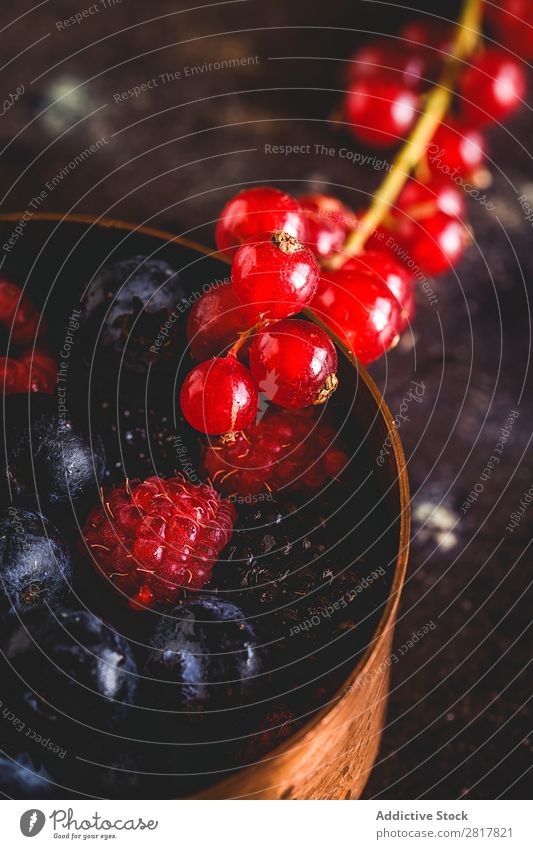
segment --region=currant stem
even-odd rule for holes
[[[357,228],[350,233],[342,250],[333,256],[326,264],[328,268],[340,268],[349,257],[359,254],[369,237],[381,223],[398,196],[410,174],[422,158],[437,129],[449,109],[454,92],[455,84],[462,62],[472,54],[478,43],[482,18],[482,0],[465,0],[461,15],[457,23],[454,37],[450,52],[445,59],[443,71],[437,83],[427,97],[425,108],[413,129],[395,159],[390,170],[380,186],[368,210],[359,223]]]
[[[228,351],[226,356],[237,356],[241,348],[250,336],[267,325],[271,321],[267,318],[262,320],[246,330],[240,333],[236,341]]]

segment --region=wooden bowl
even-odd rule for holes
[[[372,379],[342,344],[337,343],[345,358],[342,384],[351,401],[348,412],[358,432],[364,432],[367,450],[376,458],[385,443],[390,446],[382,465],[374,464],[386,542],[386,556],[390,569],[390,589],[380,617],[367,647],[344,683],[328,704],[285,742],[273,750],[261,761],[231,774],[202,792],[199,798],[214,799],[241,798],[268,799],[342,799],[359,797],[369,776],[378,748],[387,705],[390,649],[398,604],[406,569],[409,541],[409,490],[403,450],[389,410]],[[11,213],[0,215],[0,234],[5,256],[2,270],[26,281],[29,293],[44,307],[48,322],[60,328],[79,299],[79,278],[87,282],[101,263],[138,254],[155,254],[188,273],[197,281],[199,295],[203,284],[228,275],[228,268],[220,256],[190,241],[150,227],[81,215]]]

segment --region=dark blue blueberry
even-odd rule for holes
[[[55,784],[51,775],[43,765],[25,752],[13,752],[8,751],[0,751],[0,796],[11,799],[38,799],[61,798],[62,794],[61,789]]]
[[[58,611],[40,612],[13,625],[3,639],[2,651],[18,676],[11,699],[16,708],[20,706],[23,717],[34,727],[51,722],[58,728],[65,724],[78,723],[76,733],[91,732],[91,727],[110,731],[123,728],[136,699],[137,685],[137,669],[129,643],[94,615],[86,611],[62,609]]]
[[[105,468],[105,454],[101,437],[90,429],[81,413],[69,410],[69,399],[55,398],[45,394],[35,393],[8,396],[5,400],[3,438],[0,447],[0,479],[5,496],[11,501],[35,503],[57,510],[69,504],[77,505],[94,492],[103,479]]]
[[[71,564],[68,549],[60,534],[51,523],[40,514],[12,507],[0,510],[0,612],[4,613],[9,612],[21,616],[47,604],[53,607],[68,593],[71,582]]]
[[[84,358],[90,361],[96,356],[104,370],[109,368],[109,354],[119,359],[121,368],[138,373],[145,373],[149,364],[162,359],[173,351],[175,338],[179,330],[181,314],[180,305],[186,298],[186,292],[177,273],[167,262],[142,256],[135,257],[106,266],[91,281],[84,299],[81,334]]]
[[[266,655],[259,635],[241,608],[215,596],[200,596],[173,610],[173,615],[162,616],[149,642],[150,648],[146,662],[146,675],[152,678],[151,699],[154,706],[181,713],[208,712],[240,707],[259,696],[264,689],[267,681]]]

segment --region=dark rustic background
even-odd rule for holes
[[[517,198],[526,193],[533,204],[533,170],[530,153],[533,121],[527,107],[511,124],[490,134],[493,183],[487,193],[495,208],[491,213],[474,201],[469,208],[476,238],[457,271],[434,283],[439,302],[432,306],[422,297],[412,331],[386,360],[371,369],[395,414],[413,379],[425,384],[422,403],[411,403],[400,433],[407,452],[413,496],[413,552],[396,637],[397,649],[418,629],[434,621],[436,627],[394,665],[389,717],[378,760],[365,792],[366,797],[402,798],[523,797],[531,777],[530,598],[532,506],[512,534],[505,528],[533,481],[531,450],[532,398],[529,370],[531,330],[528,292],[532,268],[532,226]],[[370,34],[392,31],[413,13],[395,3],[330,0],[324,3],[241,0],[208,4],[170,0],[147,4],[134,0],[101,0],[81,23],[61,28],[56,23],[92,6],[88,0],[3,1],[0,16],[3,47],[1,101],[24,85],[24,91],[2,117],[0,174],[3,211],[24,211],[45,191],[41,210],[83,212],[157,224],[212,244],[214,219],[226,199],[243,185],[270,182],[296,192],[310,187],[334,191],[356,208],[363,206],[384,173],[376,167],[355,165],[338,155],[342,147],[358,151],[335,110],[342,90],[343,57]],[[465,514],[460,507],[476,485],[512,410],[520,412],[500,461],[475,503]],[[265,145],[311,145],[309,154],[282,156],[265,153]],[[425,9],[451,19],[458,12],[456,3],[427,2]],[[191,75],[185,68],[242,58],[240,67],[204,69]],[[157,78],[158,84],[137,96],[123,97],[123,92]],[[99,139],[99,149],[73,168],[68,164]],[[316,153],[314,144],[334,148],[333,156]]]

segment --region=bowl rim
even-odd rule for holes
[[[404,582],[409,554],[410,532],[410,496],[406,462],[402,444],[390,410],[373,379],[341,339],[332,334],[337,345],[348,360],[358,371],[360,377],[373,397],[390,439],[393,459],[397,474],[400,514],[399,541],[391,587],[382,614],[371,639],[363,654],[345,681],[332,696],[328,703],[308,720],[285,741],[269,751],[267,756],[238,770],[239,775],[249,774],[263,763],[274,760],[304,741],[326,717],[333,720],[343,698],[366,673],[371,665],[383,637],[394,625],[402,587]],[[156,238],[170,244],[174,243],[228,263],[228,258],[221,252],[189,239],[159,228],[114,218],[78,213],[34,212],[30,222],[42,222],[73,223],[126,231]],[[233,782],[237,773],[233,772],[216,781],[206,789],[211,792],[215,789],[222,789],[226,782]],[[18,221],[23,217],[23,212],[0,213],[0,221]]]

